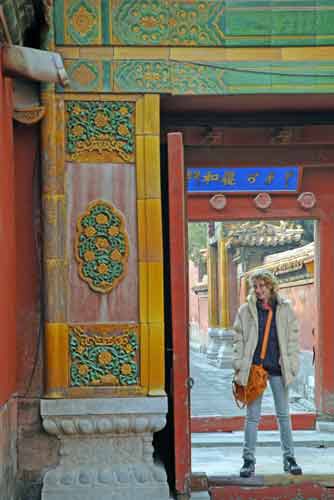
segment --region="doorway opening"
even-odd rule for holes
[[[225,430],[242,430],[245,411],[237,407],[232,392],[233,322],[239,306],[246,301],[248,293],[248,279],[251,273],[260,269],[267,269],[273,272],[279,283],[279,293],[290,300],[295,311],[300,327],[300,371],[290,390],[290,408],[295,428],[313,427],[314,423],[315,406],[315,355],[318,327],[317,272],[315,264],[318,260],[317,221],[312,219],[282,220],[260,220],[188,222],[189,327],[189,351],[191,384],[190,403],[193,432],[211,432]],[[261,428],[269,430],[276,428],[273,401],[269,387],[264,393]]]
[[[332,329],[334,286],[332,278],[334,268],[332,244],[334,233],[332,183],[334,173],[331,166],[310,163],[309,158],[315,147],[305,150],[300,150],[294,145],[276,147],[272,144],[259,148],[248,145],[244,147],[225,147],[183,146],[182,132],[168,133],[168,194],[169,237],[169,264],[171,298],[172,376],[175,476],[175,487],[178,492],[190,491],[194,472],[203,472],[212,478],[212,472],[205,470],[208,459],[213,461],[218,469],[216,475],[229,477],[238,473],[240,466],[242,439],[239,435],[232,445],[224,441],[228,434],[242,433],[244,416],[219,417],[218,426],[214,415],[191,416],[191,391],[195,388],[189,367],[189,295],[187,238],[188,223],[225,224],[264,223],[282,225],[299,221],[313,221],[316,235],[313,242],[315,247],[313,278],[316,285],[316,304],[318,316],[314,333],[315,343],[314,385],[316,389],[313,393],[316,412],[295,413],[299,429],[329,428],[333,414],[332,395],[334,391],[334,384],[331,372],[334,355],[334,346],[331,333]],[[298,184],[288,193],[281,189],[271,195],[262,196],[259,204],[258,193],[247,190],[240,193],[232,193],[239,173],[245,174],[250,184],[248,168],[258,171],[277,166],[277,173],[284,173],[285,169],[295,165],[300,174]],[[210,180],[223,179],[219,194],[215,189],[191,193],[185,189],[189,170],[210,169]],[[330,462],[326,457],[331,450],[325,449],[331,438],[325,444],[317,441],[312,443],[312,454],[309,448],[303,449],[304,457],[311,461],[305,473],[315,473],[314,464],[322,464],[320,474],[327,474],[323,466]],[[219,246],[214,226],[214,236],[210,236],[206,251],[213,247],[210,252],[218,258],[223,249]],[[202,461],[190,454],[196,447],[211,452]],[[198,442],[194,447],[194,433],[199,437],[210,432],[211,443]],[[268,430],[272,429],[274,417],[270,412],[262,419]],[[325,454],[321,457],[315,457],[313,451],[318,447]],[[206,270],[202,265],[201,278],[207,273],[209,279],[210,265]],[[225,172],[235,171],[235,178],[225,178]],[[308,374],[308,390],[311,395],[312,375]],[[223,324],[224,314],[219,310],[218,321]],[[313,198],[313,203],[304,205],[305,197]],[[208,355],[208,344],[202,350],[201,355]],[[222,295],[225,285],[220,289],[217,285],[214,289]],[[271,455],[271,450],[266,449],[266,463]],[[214,450],[220,437],[220,451]],[[234,447],[236,454],[229,456],[229,451]],[[264,206],[265,198],[273,203]],[[230,469],[235,457],[234,472]],[[196,424],[207,426],[197,429]],[[281,454],[275,450],[276,459]],[[257,129],[257,140],[261,132]],[[198,417],[202,422],[195,421]]]

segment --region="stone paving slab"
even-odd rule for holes
[[[242,446],[244,433],[241,431],[237,431],[233,432],[198,433],[192,433],[192,447],[196,448],[229,447],[238,447]],[[293,432],[295,447],[306,446],[314,448],[323,448],[334,447],[334,433],[328,432],[320,432],[315,430],[303,431],[298,431]],[[279,431],[258,431],[258,446],[264,446],[268,447],[278,445],[280,442]]]
[[[242,452],[242,447],[231,446],[231,447],[202,448],[200,447],[192,448],[192,472],[203,472],[208,476],[229,476],[238,475],[242,462],[241,456]],[[296,459],[302,467],[304,474],[321,474],[334,475],[334,448],[317,448],[302,446],[296,448]],[[256,455],[257,459],[256,470],[256,475],[273,475],[282,474],[282,459],[280,445],[264,447],[259,445]]]
[[[232,387],[233,369],[218,368],[207,363],[206,354],[190,351],[190,374],[194,381],[194,385],[191,391],[191,415],[197,417],[208,417],[213,416],[232,417],[245,415],[245,410],[237,407],[232,394]],[[315,411],[314,406],[311,402],[297,394],[290,392],[290,413],[312,413]],[[269,386],[263,395],[262,406],[262,415],[270,415],[275,414],[273,399]]]

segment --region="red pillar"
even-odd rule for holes
[[[13,140],[12,115],[12,90],[11,81],[2,75],[2,52],[0,47],[0,256],[1,276],[0,301],[0,405],[6,402],[16,390],[16,257],[15,234],[14,175]]]

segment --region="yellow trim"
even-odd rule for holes
[[[163,262],[148,262],[147,266],[148,270],[148,319],[150,323],[159,323],[163,322],[164,318],[164,299],[163,266]]]
[[[146,261],[148,252],[147,251],[147,239],[146,208],[146,204],[145,200],[141,200],[137,199],[137,218],[138,222],[137,226],[138,226],[137,232],[138,236],[138,257],[139,261]]]
[[[160,94],[144,94],[144,134],[148,134],[160,136]]]
[[[158,396],[165,395],[164,386],[165,388],[165,372],[164,349],[164,327],[163,323],[154,323],[149,325],[149,395],[154,396]]]
[[[144,158],[145,172],[144,176],[145,182],[145,198],[161,198],[160,173],[160,136],[147,135],[149,136],[144,136]]]
[[[81,48],[71,47],[57,47],[57,50],[63,55],[64,59],[100,59],[104,57],[111,61],[116,63],[122,60],[159,60],[167,62],[171,60],[194,62],[216,61],[221,62],[227,61],[231,62],[236,61],[263,61],[270,60],[274,62],[285,61],[333,61],[334,57],[334,46],[328,45],[329,46],[291,47],[235,47],[233,48],[219,47],[120,47],[115,48],[100,46],[102,47],[85,47]],[[229,37],[232,39],[249,39],[249,37]],[[320,37],[323,38],[334,39],[334,35]],[[251,39],[262,39],[267,37],[251,37]],[[87,94],[83,99],[87,99],[91,94]],[[134,97],[132,96],[126,96],[126,100]],[[106,93],[102,100],[107,100]],[[291,37],[280,37],[287,40]],[[268,37],[271,39],[275,39],[275,37]]]
[[[149,375],[150,377],[149,370],[149,328],[147,323],[143,323],[139,325],[140,339],[140,384],[143,389],[147,393],[149,389]]]
[[[220,325],[223,328],[228,328],[230,325],[229,302],[229,290],[228,283],[229,285],[228,266],[228,255],[226,247],[226,243],[224,239],[219,241],[219,267],[220,289],[220,298],[221,302],[220,307],[221,308]]]
[[[68,93],[61,95],[65,101],[69,100],[84,101],[103,101],[101,102],[110,101],[116,101],[120,102],[125,101],[136,102],[137,100],[142,98],[142,96],[137,94],[129,94],[131,95],[123,94],[96,94],[98,93],[90,94],[80,94],[74,92]]]
[[[45,328],[45,343],[46,383],[46,397],[63,397],[64,393],[67,389],[69,384],[69,367],[68,352],[69,348],[68,344],[69,340],[69,329],[67,324],[59,323],[46,323]]]
[[[147,389],[144,389],[140,386],[128,386],[124,387],[118,386],[113,387],[109,386],[85,387],[75,387],[69,387],[65,394],[55,397],[77,398],[106,397],[110,398],[120,396],[120,397],[143,396],[147,395]]]
[[[147,323],[149,319],[148,307],[149,307],[148,291],[149,287],[148,282],[148,262],[139,262],[138,268],[139,278],[139,315],[141,323]]]
[[[305,262],[305,266],[308,273],[314,275],[314,260],[311,261],[306,263]]]
[[[144,111],[144,98],[143,96],[136,101],[135,126],[135,132],[137,136],[139,135],[143,135],[144,133],[144,118],[145,120]]]
[[[114,60],[143,59],[143,58],[153,60],[168,59],[169,55],[170,49],[165,47],[121,47],[114,47]]]
[[[146,260],[150,262],[154,261],[161,262],[163,261],[162,238],[162,224],[161,199],[149,199],[145,201],[146,225],[147,238],[146,239],[147,243],[146,250]]]
[[[141,135],[136,135],[136,172],[137,194],[137,200],[143,200],[145,197],[145,137]]]
[[[281,48],[210,48],[200,47],[189,48],[170,48],[170,60],[177,60],[181,62],[186,61],[200,62],[207,61],[215,61],[220,62],[229,61],[246,61],[271,60],[276,59],[281,60]]]
[[[208,315],[209,327],[217,327],[218,323],[217,294],[216,295],[217,287],[217,248],[213,245],[209,245],[208,252]]]

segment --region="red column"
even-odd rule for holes
[[[1,275],[0,300],[0,405],[6,402],[16,390],[16,262],[14,191],[14,169],[12,115],[12,90],[11,81],[2,75],[2,53],[0,47],[0,257]]]

